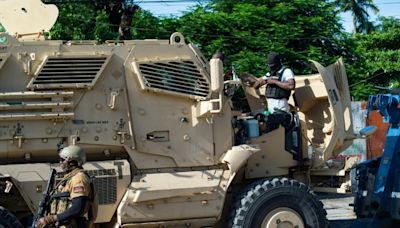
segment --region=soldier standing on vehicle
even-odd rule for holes
[[[269,113],[273,113],[278,110],[289,112],[288,99],[291,93],[291,90],[294,90],[295,86],[294,74],[291,69],[286,67],[282,65],[279,54],[274,52],[273,52],[268,55],[268,65],[271,71],[261,78],[261,79],[254,83],[253,87],[257,89],[263,85],[267,84],[265,95],[267,97],[268,109]]]
[[[60,160],[60,165],[65,174],[63,178],[55,187],[51,194],[51,198],[49,214],[39,219],[37,223],[38,227],[47,227],[55,224],[59,227],[63,227],[67,228],[71,227],[78,228],[89,227],[96,217],[97,211],[97,204],[95,201],[95,196],[93,186],[89,177],[82,167],[86,160],[86,155],[83,149],[76,145],[72,145],[62,149],[59,154]]]

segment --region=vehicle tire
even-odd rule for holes
[[[323,208],[323,205],[316,197],[306,185],[300,182],[286,178],[262,179],[253,183],[244,189],[234,202],[230,214],[227,227],[236,228],[275,228],[279,227],[316,228],[323,228],[328,227],[328,221],[326,217],[326,212]]]
[[[20,222],[15,215],[5,208],[0,206],[0,228],[23,228],[22,224]]]

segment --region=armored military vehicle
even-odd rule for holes
[[[95,176],[94,183],[100,202],[96,225],[103,227],[327,227],[326,213],[310,187],[322,191],[344,192],[349,190],[348,160],[338,166],[327,166],[326,161],[339,153],[350,144],[353,138],[350,103],[346,74],[341,60],[327,68],[313,61],[318,72],[312,75],[296,76],[296,88],[291,100],[293,112],[288,115],[288,126],[268,130],[268,117],[261,112],[266,103],[262,92],[247,85],[255,78],[244,74],[241,80],[223,81],[223,63],[218,59],[207,60],[195,45],[186,44],[182,33],[173,33],[169,40],[129,40],[100,44],[88,41],[64,41],[44,40],[42,31],[48,31],[56,20],[58,12],[56,6],[43,4],[36,0],[1,0],[0,21],[8,32],[0,34],[0,205],[0,222],[6,224],[11,219],[6,209],[23,221],[34,213],[47,182],[49,170],[54,167],[60,173],[57,148],[77,144],[86,150],[88,161],[85,166],[91,176]],[[246,114],[233,112],[231,98],[225,94],[226,90],[238,84],[244,87],[252,112]]]

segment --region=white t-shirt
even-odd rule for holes
[[[288,100],[284,98],[279,99],[271,98],[267,98],[268,110],[268,111],[272,113],[276,111],[277,110],[282,110],[288,112],[289,112],[289,107]],[[288,68],[284,69],[283,68],[285,67],[283,67],[277,72],[280,73],[284,70],[282,75],[281,80],[282,82],[286,82],[290,80],[290,79],[294,79],[294,74],[292,70]],[[270,74],[271,73],[267,73],[263,78],[264,80],[268,78]]]

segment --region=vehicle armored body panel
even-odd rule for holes
[[[0,188],[0,204],[23,220],[35,212],[50,169],[55,168],[60,173],[57,149],[73,144],[79,145],[86,151],[88,160],[84,167],[93,177],[100,204],[96,224],[101,226],[140,227],[258,227],[275,227],[277,223],[284,222],[295,227],[324,227],[327,223],[322,206],[308,186],[327,191],[349,191],[348,162],[339,167],[321,169],[327,160],[336,155],[349,145],[354,137],[352,130],[350,101],[346,74],[341,60],[327,68],[313,61],[318,72],[312,75],[296,76],[296,87],[291,102],[293,112],[289,113],[288,126],[267,130],[263,126],[268,123],[268,117],[259,112],[265,105],[264,93],[249,86],[254,77],[242,74],[241,80],[223,81],[223,65],[220,59],[207,60],[197,47],[186,43],[182,34],[174,32],[169,40],[129,40],[100,44],[89,41],[64,41],[42,40],[41,33],[24,32],[5,27],[17,36],[2,33],[0,37]],[[252,112],[245,115],[233,112],[231,98],[225,92],[238,84],[244,88]],[[30,12],[45,5],[31,1],[15,1],[12,5],[19,11],[23,8]],[[0,16],[2,25],[12,24],[2,9]],[[52,6],[49,15],[57,14]],[[48,28],[47,24],[35,28]]]

